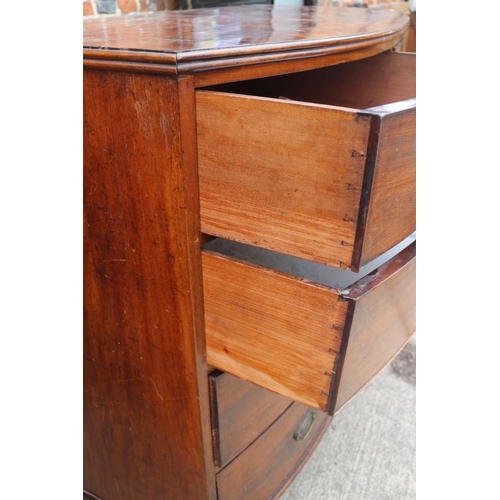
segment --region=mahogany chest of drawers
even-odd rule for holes
[[[398,353],[415,330],[415,56],[394,51],[408,27],[408,18],[397,11],[319,7],[251,6],[163,13],[84,21],[84,496],[106,500],[179,499],[261,500],[278,497],[313,451],[334,415]]]

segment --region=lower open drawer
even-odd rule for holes
[[[285,256],[277,256],[272,252],[235,243],[216,240],[208,244],[202,252],[207,350],[207,360],[210,365],[331,415],[377,374],[402,348],[415,330],[415,276],[416,242],[408,244],[408,238],[389,255],[385,254],[357,274]]]

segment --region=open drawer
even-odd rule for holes
[[[337,267],[356,271],[415,231],[415,55],[388,52],[370,58],[316,70],[230,84],[196,91],[198,157],[202,232]]]
[[[291,257],[279,256],[269,251],[232,242],[215,240],[207,244],[202,252],[207,352],[207,364],[277,393],[331,414],[348,400],[378,373],[402,348],[415,330],[415,264],[416,242],[410,237],[366,267],[358,274]]]

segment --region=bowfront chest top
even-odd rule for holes
[[[84,496],[106,500],[180,499],[265,500],[279,496],[311,454],[329,424],[332,416],[388,363],[406,343],[415,329],[415,56],[394,51],[403,40],[409,19],[398,11],[345,8],[253,5],[84,20]]]

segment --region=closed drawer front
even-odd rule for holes
[[[293,258],[277,257],[271,252],[235,243],[214,241],[207,245],[202,253],[207,349],[207,360],[210,365],[287,397],[331,414],[353,395],[390,361],[409,339],[415,328],[415,242],[400,250],[407,240],[392,250],[389,256],[400,251],[382,265],[388,253],[364,268],[364,276]]]
[[[209,377],[214,453],[216,465],[223,466],[235,457],[247,447],[267,429],[294,402],[288,398],[279,395],[226,373],[215,371]]]
[[[325,431],[330,421],[328,416],[308,409],[302,405],[296,403],[283,414],[267,431],[239,456],[218,473],[216,477],[219,500],[267,500],[275,495],[284,484],[288,480],[299,470]]]
[[[238,83],[198,91],[196,96],[201,215],[202,232],[341,268],[349,268],[356,271],[415,231],[415,55],[389,52],[371,58],[312,71]]]

